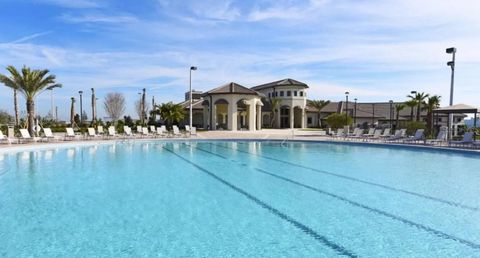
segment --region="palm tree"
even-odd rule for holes
[[[71,101],[70,118],[70,123],[72,128],[74,127],[75,121],[75,109],[74,111],[75,103],[75,98],[73,97],[71,97]]]
[[[272,98],[268,101],[270,102],[271,110],[271,119],[270,124],[271,122],[271,127],[273,128],[276,122],[277,112],[279,112],[279,108],[281,101],[280,99],[276,98]]]
[[[173,102],[167,102],[169,103],[164,103],[160,105],[156,105],[154,111],[151,112],[157,114],[167,123],[167,127],[169,127],[170,128],[173,123],[178,122],[184,119],[185,115],[185,111],[181,105],[172,103]]]
[[[318,121],[318,126],[321,127],[321,110],[329,104],[331,102],[328,100],[312,100],[308,102],[308,106],[310,106],[316,109],[317,109]]]
[[[396,120],[395,127],[398,128],[399,122],[399,115],[401,111],[405,109],[406,105],[402,103],[395,104],[395,108],[394,106],[396,113]]]
[[[427,117],[427,135],[429,135],[433,133],[433,110],[439,107],[440,105],[441,96],[435,95],[429,97],[426,103]]]
[[[408,107],[409,107],[411,112],[410,113],[410,121],[413,121],[414,113],[414,109],[417,105],[417,102],[413,99],[406,101],[403,103]]]
[[[18,102],[17,89],[15,88],[13,89],[14,95],[14,105],[15,121],[15,126],[18,126],[19,124],[19,113]]]
[[[26,105],[28,117],[27,121],[28,129],[32,136],[34,132],[33,127],[34,126],[35,108],[34,102],[37,95],[45,90],[48,90],[62,86],[61,84],[57,84],[55,80],[56,79],[55,75],[49,74],[49,70],[35,70],[37,69],[32,70],[25,66],[22,68],[21,73],[13,66],[9,66],[5,69],[10,73],[10,78],[4,75],[0,75],[0,81],[8,87],[18,91],[23,94],[26,100]]]
[[[415,95],[408,95],[407,97],[411,98],[411,99],[416,101],[417,103],[417,114],[416,121],[420,121],[420,117],[421,107],[423,105],[425,105],[425,101],[429,96],[430,95],[423,92],[420,93],[415,93]]]

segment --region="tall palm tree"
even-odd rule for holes
[[[279,112],[279,108],[280,106],[281,100],[277,98],[272,98],[268,101],[270,102],[271,110],[271,121],[270,119],[271,127],[273,128],[275,124],[276,122],[277,124],[276,118],[277,116],[277,112]]]
[[[410,108],[410,121],[413,121],[414,113],[414,109],[417,105],[417,102],[413,99],[406,101],[403,103],[408,107]]]
[[[395,107],[396,115],[396,120],[395,127],[398,128],[399,122],[399,115],[401,111],[405,109],[406,105],[402,103],[397,103],[399,104],[395,104],[394,109]]]
[[[169,103],[164,103],[160,105],[156,105],[154,111],[151,112],[157,114],[167,123],[167,127],[169,127],[170,128],[173,123],[178,122],[184,119],[185,115],[185,111],[181,105],[172,103],[173,102],[167,102]]]
[[[330,102],[329,100],[312,100],[308,102],[308,106],[310,106],[316,109],[317,109],[318,125],[320,128],[321,126],[321,110],[327,106]]]
[[[71,97],[71,101],[70,116],[70,123],[72,128],[74,127],[75,121],[75,109],[74,111],[75,103],[75,98],[73,97]]]
[[[55,75],[49,74],[49,70],[32,70],[24,65],[20,73],[14,66],[9,66],[5,69],[10,73],[10,78],[4,75],[0,75],[0,81],[8,87],[18,91],[26,98],[26,107],[28,116],[27,123],[30,134],[33,135],[34,131],[35,103],[34,105],[35,97],[43,91],[63,86],[61,84],[57,84],[55,80],[56,79]]]
[[[15,88],[13,89],[14,97],[14,105],[15,121],[15,126],[18,126],[19,124],[19,113],[18,102],[17,89]],[[1,78],[1,74],[0,76]]]
[[[441,96],[435,95],[431,96],[430,96],[426,102],[427,118],[427,135],[429,135],[433,133],[433,110],[439,107],[440,105]]]
[[[420,121],[420,114],[422,106],[423,105],[425,105],[425,101],[429,96],[430,95],[423,92],[420,93],[418,92],[414,94],[416,95],[408,95],[407,97],[416,101],[417,103],[417,114],[416,121]]]

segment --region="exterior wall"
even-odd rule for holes
[[[223,115],[223,122],[227,125],[223,129],[235,131],[238,129],[238,119],[239,115],[237,103],[241,100],[245,100],[247,107],[248,115],[246,123],[248,124],[250,131],[258,130],[258,128],[261,128],[261,125],[257,125],[257,121],[259,117],[257,115],[257,105],[262,105],[261,99],[258,95],[236,94],[214,94],[206,97],[209,102],[210,107],[210,111],[211,121],[208,121],[210,125],[209,127],[211,130],[215,130],[219,129],[222,124],[219,120],[219,115]],[[223,99],[228,102],[228,105],[215,105],[216,102]]]

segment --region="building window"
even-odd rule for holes
[[[269,91],[268,95],[269,99],[271,97],[271,93]]]
[[[303,91],[300,91],[299,93],[300,97],[303,97]]]
[[[283,97],[284,95],[284,91],[280,91],[280,96]]]
[[[442,122],[442,118],[438,118],[438,122]]]
[[[312,117],[308,117],[307,120],[307,124],[312,124]]]
[[[291,91],[287,91],[287,96],[291,96]]]
[[[275,92],[275,97],[278,97],[278,92]]]
[[[297,91],[294,91],[294,95],[296,98],[297,94]]]

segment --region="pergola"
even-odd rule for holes
[[[474,128],[476,128],[477,120],[477,114],[480,110],[476,107],[464,104],[455,104],[457,105],[446,106],[448,107],[443,107],[433,110],[433,113],[439,114],[439,113],[451,115],[449,114],[474,114]],[[450,132],[450,127],[453,126],[449,124],[448,128]],[[450,123],[450,120],[447,121]]]

